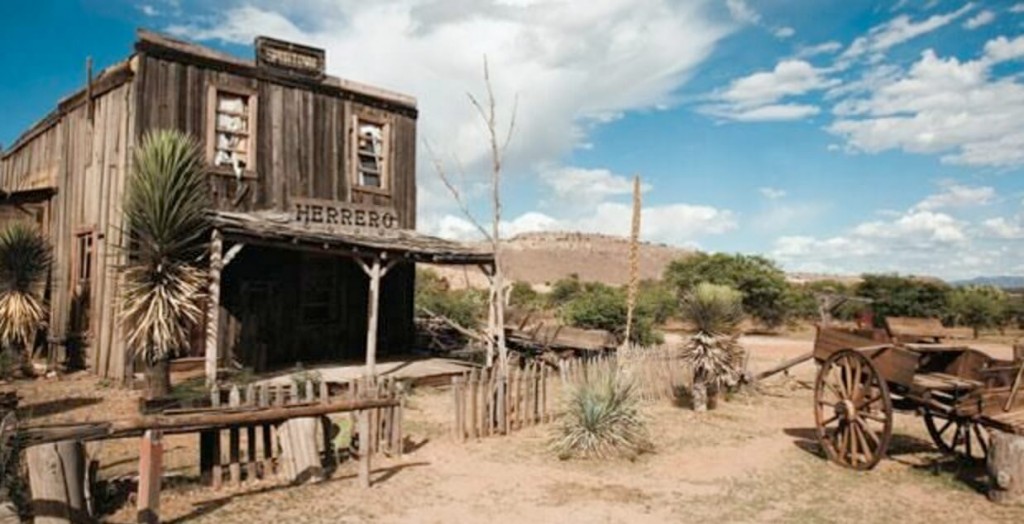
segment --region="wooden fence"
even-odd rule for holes
[[[507,379],[501,379],[496,370],[480,369],[452,378],[452,385],[454,404],[454,419],[453,434],[456,439],[480,438],[546,422],[550,416],[548,392],[548,384],[553,374],[547,366],[539,362],[535,362],[521,369],[516,367],[510,368]]]
[[[645,401],[657,401],[674,398],[689,381],[689,369],[682,361],[677,350],[661,346],[647,348],[637,347],[623,348],[616,352],[599,355],[560,359],[555,362],[535,360],[523,367],[511,366],[507,380],[501,380],[496,370],[480,369],[452,378],[453,412],[453,436],[461,441],[508,433],[525,427],[550,422],[560,407],[565,386],[581,383],[591,376],[598,376],[616,369],[631,381],[639,398]]]
[[[319,418],[319,436],[313,440],[293,433],[310,430],[310,428],[299,429],[299,425],[290,421],[279,424],[262,424],[233,426],[223,429],[201,431],[200,436],[200,471],[204,481],[219,488],[226,480],[234,485],[275,476],[291,477],[291,467],[282,461],[288,456],[289,446],[317,446],[316,451],[328,465],[334,463],[340,450],[334,449],[335,434],[343,429],[324,416]],[[212,389],[210,399],[213,407],[242,407],[299,406],[343,400],[398,399],[398,405],[348,413],[349,435],[355,436],[357,417],[366,415],[369,419],[368,435],[358,435],[359,439],[368,438],[369,453],[382,453],[397,456],[401,455],[403,442],[402,431],[403,405],[401,384],[395,380],[381,379],[374,385],[362,379],[331,387],[325,382],[309,379],[285,384],[250,384],[246,386],[219,386]],[[302,455],[301,449],[294,452]]]

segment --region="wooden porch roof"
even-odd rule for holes
[[[494,257],[492,252],[461,243],[427,235],[411,230],[371,230],[367,228],[327,228],[322,226],[297,224],[288,213],[269,211],[252,212],[248,213],[221,211],[213,211],[210,216],[213,227],[217,228],[226,239],[285,248],[338,252],[352,256],[373,256],[384,255],[393,259],[406,259],[411,261],[453,265],[470,265],[493,264]]]

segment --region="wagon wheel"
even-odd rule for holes
[[[926,427],[934,443],[943,453],[962,456],[974,460],[986,460],[988,452],[988,432],[983,426],[968,418],[964,417],[951,416],[937,411],[927,410],[923,414]]]
[[[841,465],[858,470],[872,469],[885,454],[891,436],[893,408],[887,385],[872,362],[862,354],[852,350],[842,350],[831,355],[821,366],[815,382],[815,417],[818,440],[829,459]]]

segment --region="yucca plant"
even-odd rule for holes
[[[737,340],[739,326],[743,319],[742,293],[727,286],[704,283],[700,283],[683,297],[680,313],[683,319],[691,323],[696,331],[684,345],[682,355],[683,359],[691,368],[693,377],[692,390],[693,407],[697,411],[705,411],[716,404],[717,394],[723,387],[735,384],[739,377],[739,365],[742,353]]]
[[[209,199],[203,159],[198,145],[194,139],[180,132],[164,130],[146,134],[134,156],[134,170],[130,178],[123,204],[130,247],[128,261],[122,270],[124,278],[120,319],[128,347],[133,357],[142,357],[147,366],[147,395],[151,398],[169,395],[169,359],[176,352],[188,346],[191,330],[203,320],[206,283],[206,273],[200,264],[207,248],[208,220],[206,215]]]
[[[590,369],[578,383],[571,384],[564,415],[557,429],[552,445],[559,458],[599,458],[622,457],[631,458],[651,448],[646,426],[638,405],[639,397],[633,384],[617,366],[598,365]]]
[[[36,227],[23,222],[12,222],[0,231],[0,341],[7,351],[22,353],[22,371],[27,376],[33,376],[32,355],[36,334],[46,321],[47,309],[42,299],[37,292],[51,264],[51,252],[48,243]]]

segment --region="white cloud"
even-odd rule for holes
[[[1009,8],[1009,12],[1017,14],[1018,13],[1024,13],[1024,2],[1020,3],[1015,4]]]
[[[632,215],[631,191],[632,180],[603,169],[585,169],[574,167],[566,167],[548,172],[542,178],[543,183],[556,200],[547,203],[545,211],[530,210],[503,220],[501,224],[502,236],[509,237],[525,232],[544,231],[573,231],[603,233],[624,236],[629,234]],[[732,211],[705,205],[685,203],[643,205],[641,216],[642,239],[680,245],[692,245],[698,238],[726,233],[737,228],[737,217]],[[467,240],[480,240],[480,233],[470,222],[462,217],[448,214],[433,223],[425,224],[425,228],[445,237]],[[642,190],[651,190],[651,186],[643,185]]]
[[[820,111],[816,106],[799,103],[777,103],[785,98],[802,95],[836,85],[837,81],[828,79],[822,70],[816,68],[804,60],[788,59],[779,62],[772,71],[762,71],[735,80],[727,87],[714,93],[710,97],[713,103],[702,106],[698,110],[707,114],[733,120],[746,121],[795,120],[816,114]]]
[[[913,207],[918,210],[932,210],[948,208],[959,208],[988,205],[995,199],[996,193],[994,188],[987,186],[974,187],[955,184],[946,184],[941,192],[930,195]]]
[[[738,22],[746,24],[757,24],[761,21],[761,16],[743,0],[726,0],[726,5],[732,17]]]
[[[791,27],[786,26],[782,27],[779,27],[773,30],[773,34],[778,38],[783,39],[789,38],[795,35],[796,31]]]
[[[505,128],[514,96],[519,98],[516,134],[511,141],[506,166],[509,176],[519,180],[543,166],[557,165],[573,148],[586,145],[589,131],[630,111],[675,105],[678,90],[732,27],[717,18],[710,1],[677,2],[669,0],[610,0],[589,4],[586,9],[560,0],[509,1],[395,0],[376,2],[278,2],[271,0],[250,0],[242,5],[195,14],[192,23],[173,27],[174,33],[193,39],[249,44],[254,36],[263,34],[326,48],[329,72],[338,76],[411,94],[419,99],[418,134],[446,159],[457,157],[465,167],[471,192],[486,177],[488,148],[479,119],[466,98],[466,92],[482,93],[482,56],[488,56],[499,112],[499,127]],[[423,154],[419,164],[421,222],[427,227],[438,227],[441,217],[452,210],[451,200],[440,186]]]
[[[900,15],[884,23],[870,29],[867,35],[855,39],[840,57],[840,61],[845,63],[864,56],[876,57],[883,54],[889,49],[912,39],[940,28],[955,20],[973,9],[973,3],[967,3],[958,10],[943,14],[938,14],[921,21],[914,21],[906,14]]]
[[[1024,57],[1024,36],[1011,40],[1001,37],[988,41],[982,56],[977,60],[961,62],[956,57],[940,58],[930,49],[908,71],[885,75],[877,80],[866,97],[846,99],[836,105],[833,112],[840,117],[828,127],[829,131],[846,139],[849,149],[873,153],[893,149],[926,154],[945,153],[941,158],[946,163],[980,166],[1015,166],[1024,164],[1024,86],[1016,76],[993,78],[991,69],[994,64]]]
[[[995,13],[989,10],[984,10],[964,22],[963,27],[969,30],[973,30],[993,22],[996,18]]]
[[[842,44],[836,41],[829,41],[818,44],[800,48],[797,53],[797,56],[802,58],[811,57],[824,54],[829,54],[837,52],[842,48]]]
[[[1019,216],[1011,220],[1009,220],[1004,217],[999,217],[988,219],[983,222],[983,226],[987,232],[997,238],[1009,240],[1013,240],[1024,239],[1024,220]]]
[[[762,187],[758,189],[758,190],[761,195],[770,200],[774,200],[779,199],[786,196],[787,192],[781,189],[769,187]]]
[[[153,17],[158,16],[161,14],[159,10],[153,6],[148,4],[141,4],[136,6],[139,11],[144,15],[148,17]]]

